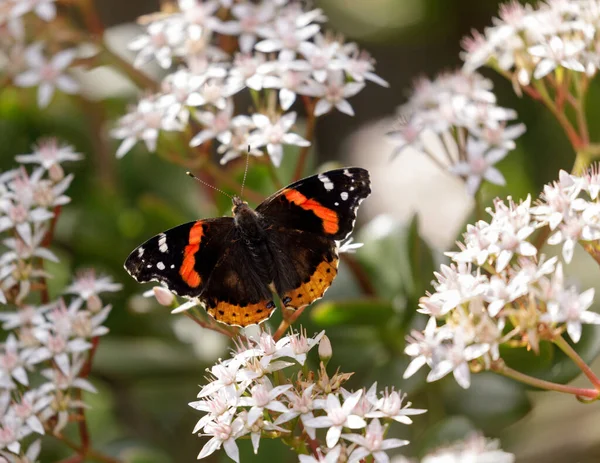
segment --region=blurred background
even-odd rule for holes
[[[414,78],[460,67],[460,39],[474,29],[483,29],[497,12],[499,2],[474,0],[315,0],[329,18],[329,26],[369,51],[377,61],[376,73],[390,83],[389,89],[371,85],[352,99],[355,118],[335,112],[319,120],[312,164],[336,163],[366,167],[371,171],[373,196],[361,206],[356,240],[367,243],[356,255],[384,304],[376,308],[354,307],[348,302],[360,294],[353,276],[342,263],[340,274],[322,303],[305,312],[300,321],[310,334],[326,328],[335,352],[330,365],[355,373],[351,385],[358,387],[378,381],[379,389],[389,385],[408,393],[415,407],[429,409],[411,425],[394,427],[389,436],[410,438],[411,446],[402,449],[406,456],[423,454],[424,450],[460,437],[475,429],[502,440],[503,449],[516,453],[518,462],[595,462],[600,460],[599,411],[557,394],[528,391],[511,381],[489,374],[474,375],[471,389],[462,391],[451,378],[425,385],[423,372],[406,382],[401,376],[408,362],[403,353],[405,333],[424,322],[415,312],[418,298],[427,290],[433,272],[471,217],[473,204],[460,181],[440,171],[426,159],[409,152],[390,162],[392,146],[384,134],[394,127],[394,110],[406,100]],[[193,461],[204,442],[190,432],[200,415],[185,404],[195,399],[206,368],[227,354],[228,344],[223,336],[199,328],[141,295],[145,289],[127,275],[121,266],[130,251],[148,237],[184,222],[223,213],[230,208],[226,197],[219,209],[206,197],[213,193],[186,179],[183,169],[146,152],[140,144],[120,162],[113,157],[118,143],[107,136],[110,125],[139,96],[127,80],[106,68],[80,75],[85,90],[83,98],[59,96],[49,108],[40,112],[35,103],[35,91],[2,88],[0,98],[1,169],[14,166],[14,155],[30,152],[30,145],[43,136],[57,136],[86,156],[86,161],[66,166],[77,175],[69,192],[74,202],[63,210],[53,246],[62,261],[50,270],[58,276],[52,281],[54,294],[58,294],[75,270],[92,266],[123,284],[124,290],[109,297],[115,307],[107,323],[111,333],[101,341],[91,379],[101,392],[86,399],[94,407],[89,416],[93,446],[111,451],[125,449],[136,461],[153,463]],[[544,184],[556,178],[560,168],[570,170],[575,156],[561,129],[548,112],[531,99],[516,97],[509,83],[491,71],[482,73],[494,80],[499,105],[515,109],[528,129],[515,150],[498,166],[508,181],[506,187],[485,186],[485,199],[510,195],[517,199],[538,194]],[[134,20],[140,15],[157,11],[160,2],[145,0],[96,0],[96,6],[108,30],[106,41],[112,49],[131,60],[126,43],[140,31]],[[259,456],[253,456],[249,441],[241,441],[242,461],[294,461],[294,455],[280,443],[263,439]],[[597,266],[582,252],[572,266],[582,287],[599,286]],[[589,118],[592,137],[600,123],[598,81],[590,88]],[[266,194],[275,190],[259,167],[251,169],[249,185]],[[581,342],[585,358],[595,357],[599,341],[589,336]],[[575,376],[560,357],[547,357],[566,379]],[[62,449],[47,447],[41,461],[54,461],[65,456]],[[241,164],[229,164],[225,172],[239,177]],[[334,307],[342,308],[349,307],[342,317],[331,315]],[[291,175],[284,164],[280,177],[285,184]],[[228,461],[220,451],[206,461]],[[526,360],[530,366],[542,361],[532,355]],[[280,318],[274,317],[269,326],[276,327]]]

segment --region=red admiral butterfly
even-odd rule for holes
[[[125,269],[139,282],[158,281],[180,296],[200,299],[210,315],[220,322],[231,325],[244,326],[261,323],[270,317],[275,308],[272,291],[277,293],[285,307],[299,309],[322,297],[337,274],[338,260],[336,241],[344,240],[353,230],[358,205],[371,193],[369,175],[365,169],[353,167],[326,172],[297,181],[269,197],[254,210],[237,196],[233,197],[233,216],[199,220],[175,227],[150,239],[133,251],[125,261]]]

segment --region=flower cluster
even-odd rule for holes
[[[458,384],[466,388],[470,383],[470,370],[493,369],[500,356],[499,345],[526,346],[538,352],[540,340],[552,340],[566,332],[575,344],[581,339],[582,324],[600,324],[600,315],[589,311],[594,295],[593,288],[580,292],[574,287],[565,285],[563,266],[556,257],[547,259],[530,241],[536,229],[548,227],[552,234],[548,240],[549,245],[563,243],[563,255],[566,262],[570,262],[575,244],[580,241],[593,256],[597,257],[598,225],[600,216],[597,199],[600,184],[596,168],[582,176],[574,176],[561,171],[559,182],[546,186],[538,206],[531,206],[530,198],[516,205],[509,197],[508,203],[496,199],[493,209],[488,210],[492,218],[490,222],[480,221],[468,227],[458,252],[447,253],[455,263],[448,266],[444,265],[433,283],[435,292],[420,299],[420,312],[431,316],[424,332],[414,331],[408,339],[407,354],[414,358],[404,374],[410,376],[427,363],[431,368],[427,381],[434,381],[453,371]]]
[[[0,312],[1,328],[9,333],[0,345],[0,461],[35,461],[41,445],[40,441],[34,441],[26,451],[23,444],[33,434],[58,433],[75,417],[79,416],[86,405],[81,399],[81,391],[95,392],[95,388],[86,378],[89,372],[91,355],[98,337],[109,332],[103,325],[111,309],[111,305],[105,305],[99,296],[102,292],[119,290],[121,286],[111,282],[109,278],[97,278],[92,270],[80,273],[57,300],[49,301],[46,280],[52,276],[44,268],[44,261],[59,261],[49,248],[55,222],[62,206],[71,200],[64,194],[73,178],[72,173],[65,176],[61,162],[81,159],[71,146],[60,145],[54,138],[39,143],[33,153],[16,156],[19,162],[37,164],[31,174],[23,167],[0,174],[0,231],[3,235],[0,247],[0,300],[9,311]]]
[[[505,179],[494,165],[505,157],[509,151],[515,148],[515,141],[525,130],[525,125],[519,124],[507,125],[509,121],[516,119],[517,115],[514,110],[501,107],[496,104],[496,98],[492,91],[492,82],[476,73],[467,74],[459,71],[440,75],[433,81],[422,77],[416,82],[413,94],[407,103],[399,108],[400,120],[398,129],[389,133],[397,144],[395,156],[410,147],[425,154],[443,169],[464,179],[468,193],[474,196],[483,180],[500,185],[505,185]]]
[[[600,2],[596,0],[566,1],[551,1],[541,2],[534,8],[530,5],[523,5],[513,0],[500,7],[499,18],[494,18],[493,26],[486,28],[483,34],[476,31],[463,41],[465,70],[469,72],[485,65],[490,65],[501,73],[510,77],[517,92],[521,86],[528,86],[533,79],[540,79],[562,69],[594,76],[600,65],[600,36],[597,32],[600,24]]]
[[[430,453],[421,460],[421,463],[463,462],[470,462],[507,463],[514,463],[515,457],[513,454],[506,452],[501,449],[497,440],[487,439],[482,435],[477,433],[469,436],[464,441],[459,441]]]
[[[68,41],[56,34],[52,36],[52,42],[38,40],[29,36],[28,32],[38,30],[56,19],[56,6],[54,0],[25,0],[21,1],[6,1],[0,7],[0,58],[8,64],[3,70],[7,77],[18,87],[38,87],[37,99],[39,107],[43,108],[49,105],[56,89],[69,94],[73,94],[79,92],[79,85],[68,72],[77,57],[77,50],[71,47]]]
[[[282,145],[309,146],[309,141],[290,131],[297,120],[296,112],[289,111],[299,96],[303,98],[306,108],[317,117],[335,109],[353,116],[353,110],[347,99],[355,95],[364,87],[367,80],[387,87],[386,82],[374,74],[374,61],[354,43],[344,43],[342,38],[321,31],[321,25],[326,19],[320,9],[305,11],[295,2],[269,0],[256,4],[249,1],[233,2],[178,0],[178,10],[141,18],[146,31],[129,45],[137,54],[134,65],[141,66],[154,58],[162,68],[176,70],[164,78],[159,93],[146,97],[121,120],[113,132],[114,137],[123,140],[117,155],[124,156],[138,140],[143,140],[149,150],[155,150],[159,130],[180,131],[188,124],[199,130],[190,141],[191,146],[198,146],[216,139],[222,164],[251,149],[251,154],[259,156],[266,152],[277,167],[280,163],[283,153]],[[233,96],[248,87],[253,100],[255,114],[235,114]]]
[[[321,461],[337,462],[344,455],[344,461],[359,462],[371,455],[378,462],[389,461],[384,451],[406,445],[409,441],[385,437],[388,426],[393,421],[411,425],[410,416],[422,413],[426,410],[412,409],[403,395],[392,389],[378,395],[375,384],[368,389],[351,392],[342,387],[352,374],[337,373],[329,377],[322,361],[318,373],[298,373],[295,381],[290,380],[283,384],[276,380],[284,369],[288,374],[298,364],[307,369],[307,354],[315,345],[325,343],[323,349],[319,348],[321,359],[327,359],[331,356],[330,345],[323,331],[311,339],[303,332],[294,332],[277,341],[264,331],[257,339],[250,339],[228,358],[210,368],[210,382],[204,386],[198,395],[199,400],[189,405],[207,414],[197,422],[194,433],[212,438],[203,446],[198,458],[206,457],[222,447],[232,460],[239,462],[239,452],[236,442],[240,437],[249,436],[256,454],[261,437],[280,437],[290,445],[298,445],[295,440],[286,438],[296,435],[297,427],[305,440],[301,445],[311,448],[313,456],[300,455],[300,461],[306,463]],[[320,444],[318,431],[326,427],[325,445]]]

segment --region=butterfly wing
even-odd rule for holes
[[[321,235],[331,239],[340,241],[346,238],[352,231],[356,217],[356,212],[359,205],[371,192],[369,174],[367,170],[356,167],[334,170],[300,180],[277,192],[268,198],[257,207],[256,211],[270,221],[281,224],[290,229],[295,229]]]
[[[189,297],[199,297],[204,290],[213,270],[226,249],[228,242],[228,238],[234,230],[234,222],[232,218],[224,217],[212,219],[200,220],[184,224],[166,231],[149,239],[130,254],[125,263],[125,268],[130,275],[139,282],[158,281],[178,295]]]
[[[223,255],[215,267],[203,292],[201,298],[205,304],[207,312],[219,322],[242,327],[263,322],[270,317],[276,307],[267,277],[265,271],[256,264],[257,256],[252,254],[252,250],[235,230],[233,237]]]
[[[274,257],[275,273],[275,287],[285,306],[298,309],[307,305],[322,297],[337,274],[338,259],[336,242],[344,239],[353,231],[358,205],[371,193],[369,175],[365,169],[355,167],[334,170],[300,180],[279,191],[260,204],[256,210],[262,217],[268,234],[268,240]]]

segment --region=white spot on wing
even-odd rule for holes
[[[349,177],[353,177],[353,174],[349,172],[349,170],[348,169],[344,169],[343,173],[344,175]]]
[[[323,183],[326,190],[329,191],[333,190],[334,189],[334,185],[332,181],[329,178],[329,177],[323,174],[319,174],[318,177],[319,180]]]
[[[345,201],[347,200],[349,196],[347,192],[342,192],[340,195],[341,199]]]
[[[167,239],[166,235],[163,233],[162,232],[159,236],[158,244],[159,246],[159,251],[163,253],[166,253],[168,250],[168,246],[166,241]]]
[[[160,270],[164,270],[165,268],[165,266],[163,262],[158,262],[157,264],[157,268]]]
[[[144,253],[144,249],[143,247],[139,247],[138,250],[138,257],[142,257]]]

